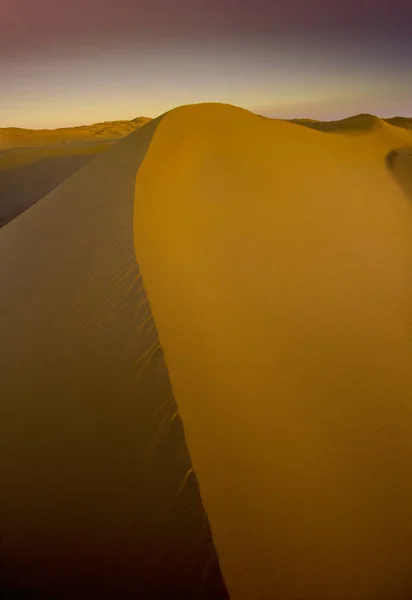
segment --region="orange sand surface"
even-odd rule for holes
[[[361,118],[348,131],[324,132],[287,122],[264,119],[236,107],[214,104],[179,108],[164,116],[137,175],[135,195],[135,245],[137,258],[160,337],[191,456],[231,599],[327,600],[410,599],[412,585],[412,203],[384,159],[392,149],[412,147],[412,132],[377,119]]]

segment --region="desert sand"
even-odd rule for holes
[[[129,121],[118,121],[51,130],[34,130],[9,127],[0,129],[0,228],[30,207],[95,157],[106,150],[120,139],[152,120],[143,116]]]
[[[412,131],[375,118],[358,118],[355,126],[320,131],[303,124],[266,119],[231,105],[205,104],[178,108],[144,126],[106,150],[0,231],[0,382],[0,467],[3,585],[9,594],[45,599],[136,598],[223,599],[244,600],[408,600],[412,592],[412,206],[408,191]]]
[[[135,259],[133,236],[134,191],[136,172],[157,126],[157,120],[121,141],[72,176],[52,192],[0,230],[0,371],[1,391],[0,414],[0,554],[0,585],[4,599],[72,600],[158,598],[227,598],[205,514],[151,313]]]
[[[310,119],[292,119],[290,122],[308,127],[320,131],[335,133],[345,133],[362,134],[368,131],[379,129],[387,124],[408,130],[412,130],[412,118],[401,117],[397,117],[382,119],[374,115],[368,114],[359,114],[341,120],[333,121],[321,121]]]
[[[290,600],[405,599],[412,595],[412,204],[384,159],[393,147],[412,147],[412,132],[376,119],[358,119],[356,127],[330,134],[292,123],[262,119],[246,111],[223,105],[207,105],[173,110],[161,122],[136,178],[135,235],[136,254],[164,352],[187,441],[231,600],[274,599]]]

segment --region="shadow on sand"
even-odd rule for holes
[[[135,256],[133,226],[136,175],[159,123],[159,118],[124,138],[0,230],[0,375],[1,385],[0,422],[0,535],[0,587],[4,598],[55,600],[123,600],[175,598],[182,600],[224,600],[228,598],[186,442],[155,325]],[[19,186],[29,188],[37,177],[37,193],[29,197],[31,203],[79,164],[73,161],[54,163],[55,181],[45,178],[51,166],[50,162],[15,173],[16,178],[26,174]]]
[[[391,150],[385,157],[386,164],[392,175],[409,199],[412,200],[412,148],[408,147],[402,147]]]

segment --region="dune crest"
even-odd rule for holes
[[[135,249],[165,356],[191,456],[231,600],[332,600],[376,598],[383,600],[406,600],[412,592],[412,225],[411,204],[386,167],[385,155],[409,133],[382,123],[375,117],[363,114],[349,121],[348,129],[368,129],[364,136],[327,136],[292,123],[267,120],[228,105],[209,104],[179,108],[167,114],[161,122],[137,176],[135,195]]]

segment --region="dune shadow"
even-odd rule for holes
[[[0,228],[18,216],[59,185],[94,158],[92,154],[85,155],[52,157],[43,159],[35,163],[0,171]]]
[[[0,482],[1,496],[0,519],[0,587],[4,598],[41,598],[45,600],[114,600],[177,598],[184,600],[226,600],[228,596],[185,439],[162,350],[135,255],[133,225],[136,175],[161,119],[156,119],[123,139],[79,170],[85,160],[45,162],[10,174],[9,188],[27,191],[35,180],[38,184],[29,199],[35,204],[0,230],[0,373],[2,400],[0,404]],[[75,174],[36,202],[37,198],[77,166]],[[53,164],[57,171],[52,181],[49,169]]]
[[[391,174],[407,197],[412,201],[412,147],[399,147],[391,150],[385,157],[385,162],[387,167]]]

